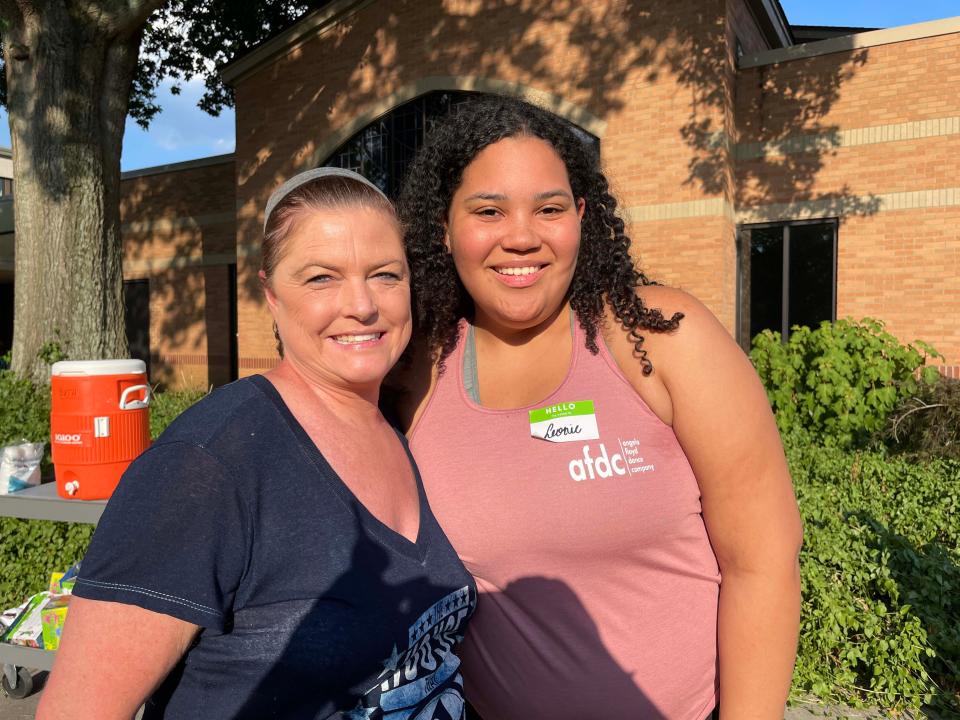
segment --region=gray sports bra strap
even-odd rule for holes
[[[478,370],[475,334],[475,329],[473,325],[468,323],[466,335],[464,339],[463,366],[463,386],[468,397],[476,404],[480,405]],[[571,310],[569,314],[571,337],[575,338],[575,314]]]
[[[465,340],[463,359],[463,381],[464,389],[470,399],[476,404],[480,405],[479,390],[479,385],[477,369],[477,361],[475,337],[475,330],[473,324],[468,324]]]

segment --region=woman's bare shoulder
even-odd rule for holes
[[[677,327],[671,330],[657,330],[641,327],[635,330],[643,339],[639,351],[635,340],[618,319],[612,309],[608,307],[602,332],[604,340],[619,368],[637,392],[658,416],[669,425],[673,423],[674,405],[670,390],[671,384],[682,381],[682,376],[689,372],[691,359],[700,356],[721,333],[725,343],[731,341],[729,335],[710,310],[692,294],[680,289],[663,286],[644,286],[636,291],[646,308],[659,311],[665,320],[678,317]],[[652,371],[643,372],[648,363]]]
[[[677,312],[681,313],[703,307],[702,303],[692,294],[682,289],[663,285],[647,285],[637,288],[637,295],[644,301],[644,305],[649,308],[660,310],[667,319]]]

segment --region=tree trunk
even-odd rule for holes
[[[122,253],[119,218],[120,154],[130,92],[137,63],[143,23],[127,34],[106,31],[102,15],[65,8],[66,2],[46,2],[8,25],[4,32],[8,98],[15,180],[15,301],[12,370],[40,381],[48,377],[48,365],[37,355],[46,343],[57,342],[72,360],[127,357],[122,286]]]

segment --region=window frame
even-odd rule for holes
[[[741,224],[737,226],[736,243],[736,340],[745,351],[749,351],[754,333],[744,326],[750,321],[744,307],[744,269],[743,252],[750,252],[752,241],[751,232],[756,229],[782,228],[783,232],[781,299],[781,316],[780,331],[782,342],[788,342],[790,334],[789,316],[790,270],[790,228],[813,225],[828,225],[832,227],[833,239],[833,256],[831,286],[831,322],[835,322],[837,317],[839,234],[839,217],[834,217],[809,219],[779,221]]]

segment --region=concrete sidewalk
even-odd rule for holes
[[[12,700],[4,696],[0,692],[0,719],[5,720],[33,720],[39,700],[39,692],[22,700]]]

